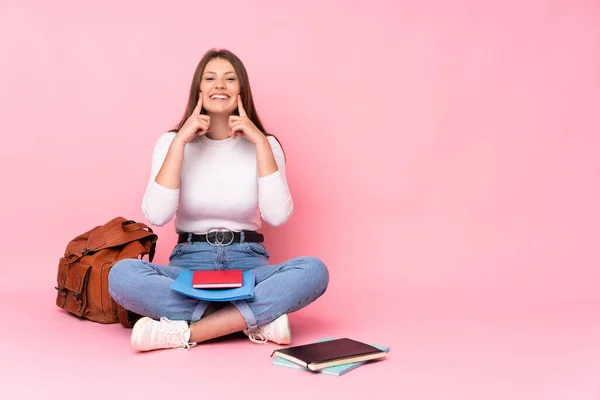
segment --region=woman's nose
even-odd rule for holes
[[[225,88],[225,84],[223,80],[216,80],[215,84],[216,88]]]

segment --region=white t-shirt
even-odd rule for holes
[[[160,185],[155,180],[165,158],[176,132],[167,132],[159,137],[153,153],[150,179],[142,203],[143,213],[150,223],[157,226],[164,226],[175,216],[175,226],[177,233],[189,232],[197,234],[206,233],[212,229],[228,229],[233,231],[250,230],[259,230],[262,224],[261,219],[276,227],[286,222],[293,210],[293,203],[285,175],[285,163],[283,151],[277,140],[271,136],[267,136],[279,170],[269,175],[259,178],[255,145],[242,138],[218,140],[212,140],[204,135],[197,141],[186,144],[181,174],[180,189],[170,189]]]

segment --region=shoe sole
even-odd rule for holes
[[[147,317],[143,317],[137,321],[133,328],[130,341],[132,347],[138,351],[145,351],[147,350],[138,348],[137,343],[139,335],[139,333],[143,327],[147,324],[152,322],[153,320],[151,318]]]

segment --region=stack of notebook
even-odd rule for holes
[[[341,339],[325,338],[315,343],[304,345],[285,348],[274,351],[272,355],[272,363],[273,365],[309,371],[336,376],[340,376],[372,360],[379,360],[385,358],[390,349],[388,346],[370,345],[361,342],[346,338]]]

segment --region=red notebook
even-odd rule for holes
[[[219,289],[234,288],[242,287],[243,283],[242,272],[241,270],[198,270],[193,272],[192,283],[192,288],[203,289],[211,289],[215,288]]]

